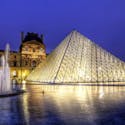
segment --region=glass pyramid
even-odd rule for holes
[[[124,82],[125,80],[125,63],[108,52],[78,32],[76,31],[72,31],[60,44],[52,53],[48,56],[46,61],[42,63],[34,70],[31,73],[27,78],[27,81],[35,82],[50,83],[96,83],[100,82],[104,83],[108,82]]]

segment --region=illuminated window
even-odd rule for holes
[[[28,47],[25,47],[25,51],[28,51]]]
[[[35,48],[33,48],[33,52],[35,52]]]
[[[41,53],[43,50],[43,48],[40,48]]]

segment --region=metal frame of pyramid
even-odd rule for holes
[[[125,63],[102,48],[78,32],[76,31],[72,31],[59,45],[52,53],[48,56],[46,61],[42,63],[34,70],[31,73],[27,78],[27,80],[31,82],[52,83],[99,83],[99,82],[103,83],[116,82],[116,83],[125,81]]]

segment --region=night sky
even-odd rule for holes
[[[29,32],[34,32],[44,34],[45,40],[44,38],[44,42],[47,48],[47,52],[49,52],[55,48],[64,38],[66,35],[74,29],[76,29],[90,39],[101,46],[120,58],[120,59],[125,60],[125,0],[0,0],[0,49],[3,49],[6,43],[10,43],[11,50],[18,50],[19,46],[21,42],[20,37],[20,31]]]

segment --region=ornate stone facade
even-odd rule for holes
[[[37,35],[39,34],[30,33],[27,33],[27,34],[23,40],[22,39],[22,43],[20,47],[21,61],[22,67],[30,67],[34,68],[35,67],[40,63],[46,59],[46,53],[45,46],[43,42],[43,35],[41,38]]]
[[[23,32],[21,34],[21,44],[18,52],[14,51],[11,51],[10,53],[9,64],[11,68],[11,77],[12,79],[15,78],[18,80],[16,81],[24,80],[27,76],[32,70],[33,69],[40,63],[46,59],[46,51],[45,44],[43,42],[43,35],[39,36],[38,34],[34,33],[27,33],[25,36]],[[2,50],[0,50],[0,58],[4,53],[4,51]]]

